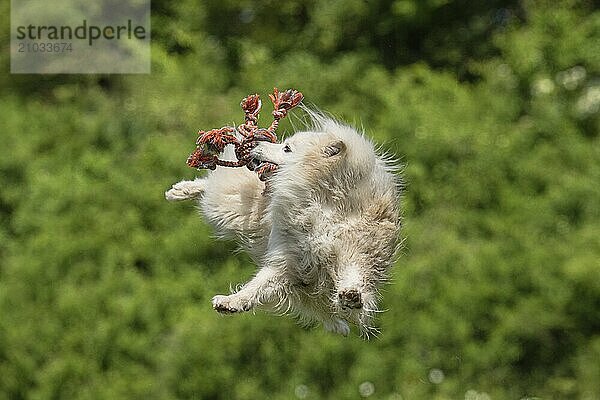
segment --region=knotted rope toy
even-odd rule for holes
[[[303,99],[303,94],[297,90],[291,89],[280,92],[275,87],[273,93],[268,95],[274,107],[273,114],[273,121],[268,128],[259,128],[257,124],[262,103],[258,94],[252,94],[244,98],[240,104],[245,114],[245,123],[236,127],[228,126],[207,131],[199,130],[195,151],[187,158],[187,165],[198,170],[205,169],[215,170],[217,166],[234,167],[246,166],[253,171],[253,169],[249,163],[251,159],[249,153],[258,141],[268,141],[273,143],[277,142],[276,130],[280,120],[286,116],[289,110],[297,106]],[[229,161],[218,158],[228,144],[234,145],[237,161]],[[275,170],[278,165],[271,163],[265,163],[256,170],[260,179],[264,181],[267,174]],[[235,136],[236,131],[241,138]]]

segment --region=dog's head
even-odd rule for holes
[[[250,152],[251,160],[249,164],[250,169],[258,170],[267,163],[277,164],[277,169],[273,172],[269,172],[264,178],[269,178],[273,175],[283,179],[282,175],[300,184],[304,182],[311,184],[315,183],[348,182],[359,179],[372,172],[376,159],[376,154],[372,143],[361,134],[351,127],[343,125],[331,119],[319,115],[313,118],[312,130],[298,132],[286,139],[281,143],[259,142]]]
[[[346,146],[343,141],[325,133],[307,131],[303,132],[299,132],[286,139],[281,143],[274,143],[262,141],[257,143],[255,147],[250,151],[251,160],[247,165],[255,171],[260,169],[267,163],[273,164],[280,168],[288,169],[293,168],[299,169],[304,168],[311,168],[312,165],[317,164],[321,167],[342,158],[343,154],[346,150]]]

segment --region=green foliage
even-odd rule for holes
[[[0,335],[0,399],[145,399],[356,398],[363,394],[379,399],[483,399],[528,398],[600,399],[600,136],[600,13],[586,1],[467,2],[458,0],[201,2],[153,1],[153,73],[148,76],[9,76],[7,50],[0,58],[5,73],[0,78]],[[310,102],[360,127],[403,161],[408,189],[404,201],[406,248],[385,291],[380,337],[369,342],[298,328],[292,320],[259,313],[226,318],[212,312],[209,298],[250,277],[255,268],[247,257],[235,252],[235,244],[215,241],[191,204],[167,204],[162,195],[172,182],[198,174],[184,165],[198,130],[240,120],[239,99],[251,92],[268,93],[273,86],[299,88]],[[8,39],[8,24],[1,25],[0,37]]]

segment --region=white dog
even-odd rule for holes
[[[388,157],[378,154],[372,142],[352,128],[311,111],[312,126],[308,131],[298,132],[281,143],[260,142],[251,152],[253,159],[250,165],[258,169],[265,162],[275,163],[279,168],[266,178],[266,185],[252,172],[245,168],[217,168],[204,178],[176,183],[165,193],[167,200],[197,199],[205,217],[222,237],[232,237],[238,240],[260,267],[255,277],[233,294],[216,296],[211,300],[215,310],[222,313],[234,313],[252,310],[256,307],[272,311],[293,314],[303,323],[323,322],[325,329],[345,335],[349,333],[349,322],[357,325],[366,337],[375,330],[370,323],[378,309],[379,287],[385,280],[400,243],[400,197],[402,186],[395,165]]]

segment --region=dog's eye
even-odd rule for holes
[[[284,152],[288,153],[292,152],[292,150],[290,146],[289,145],[285,145],[283,149]]]

